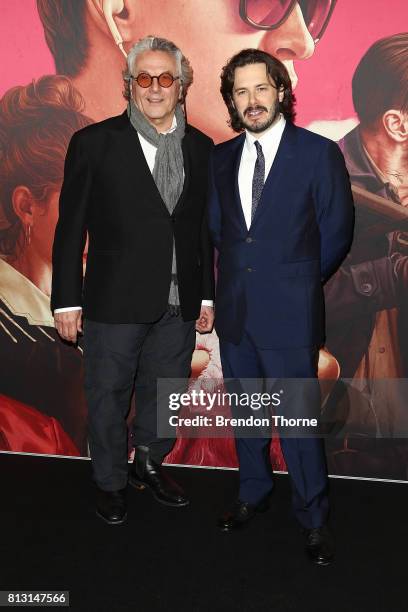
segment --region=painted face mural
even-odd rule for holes
[[[0,43],[3,57],[8,57],[0,82],[0,351],[3,367],[0,382],[0,439],[3,449],[87,455],[81,348],[66,345],[56,336],[49,307],[52,246],[65,153],[71,134],[89,123],[122,113],[126,106],[123,91],[124,54],[116,43],[121,38],[125,52],[139,39],[150,34],[173,40],[190,60],[195,78],[187,96],[188,121],[218,142],[234,137],[219,89],[221,70],[231,56],[244,48],[260,48],[282,61],[288,70],[297,100],[297,123],[340,142],[355,191],[357,218],[354,244],[349,257],[326,287],[327,343],[320,353],[319,378],[327,381],[325,410],[336,433],[326,444],[331,473],[406,479],[407,463],[404,441],[373,442],[373,430],[386,437],[404,428],[400,387],[390,384],[385,392],[375,381],[405,379],[408,368],[407,329],[402,313],[406,307],[408,246],[406,218],[408,185],[406,84],[408,43],[404,35],[396,36],[408,11],[406,0],[392,0],[393,10],[381,0],[362,0],[357,3],[329,0],[182,0],[143,2],[136,0],[117,2],[112,32],[99,0],[77,0],[74,4],[57,0],[39,0],[35,3],[13,3],[3,12],[4,34]],[[176,462],[222,465],[235,465],[233,440],[179,440],[168,460]],[[192,371],[199,380],[222,379],[215,332],[199,338]],[[177,81],[167,90],[154,81],[150,88],[137,87],[134,93],[146,115],[165,114],[178,97]],[[235,100],[250,128],[268,121],[274,112],[274,97],[262,92],[254,102]],[[18,419],[31,424],[31,432],[22,440],[8,426],[12,414],[17,427]],[[168,71],[175,77],[174,66],[142,66],[138,69],[153,75]],[[271,445],[274,464],[283,467],[278,443]],[[37,439],[35,423],[42,421],[44,436]]]

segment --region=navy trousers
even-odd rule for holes
[[[302,526],[308,529],[322,526],[327,520],[328,507],[327,488],[328,482],[323,440],[316,437],[281,437],[280,443],[292,484],[292,499],[295,516]],[[249,335],[245,334],[239,345],[219,340],[224,379],[305,379],[317,379],[318,349],[311,348],[269,350],[256,347]],[[255,504],[271,492],[273,485],[273,474],[269,458],[270,436],[266,437],[264,432],[259,429],[259,437],[236,437],[236,448],[239,461],[240,486],[239,491],[239,500]]]

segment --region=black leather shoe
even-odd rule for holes
[[[333,539],[326,525],[319,528],[310,529],[305,531],[307,537],[306,550],[309,557],[315,564],[323,566],[329,565],[334,560],[334,544]]]
[[[122,524],[126,521],[127,515],[125,489],[123,489],[116,491],[104,491],[98,488],[97,498],[96,514],[107,523],[111,525],[118,525]]]
[[[259,504],[255,505],[237,500],[231,510],[224,514],[218,521],[218,527],[224,532],[228,532],[240,529],[248,525],[249,521],[258,513],[264,512],[269,509],[269,502],[268,498],[264,498]]]
[[[168,506],[179,507],[187,506],[189,502],[180,486],[176,482],[172,480],[168,473],[158,464],[153,461],[150,456],[148,447],[140,446],[135,448],[135,457],[129,475],[129,484],[137,489],[142,490],[146,488],[150,490],[155,499],[161,503]]]

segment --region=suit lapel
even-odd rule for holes
[[[234,200],[237,208],[237,212],[240,223],[247,232],[247,227],[243,210],[242,203],[240,195],[238,178],[239,176],[239,169],[242,155],[243,147],[245,143],[245,134],[243,134],[238,144],[235,155],[231,156],[233,161],[233,169],[232,167],[233,174],[234,196]]]
[[[296,127],[287,120],[275,158],[265,183],[260,200],[257,207],[251,226],[251,230],[267,208],[269,203],[279,197],[279,182],[283,172],[292,171],[292,159],[294,156],[294,151],[296,136]]]
[[[223,144],[224,148],[221,156],[219,157],[218,166],[215,170],[217,175],[224,201],[228,207],[228,214],[232,220],[240,225],[242,225],[246,228],[245,220],[242,208],[238,182],[238,174],[243,146],[245,141],[245,135],[243,134]]]
[[[127,116],[127,110],[122,114],[123,122],[121,133],[121,145],[120,149],[122,154],[123,161],[128,168],[130,175],[135,178],[136,188],[136,194],[142,187],[136,179],[137,174],[143,185],[155,203],[163,209],[167,215],[169,214],[154,180],[141,146],[138,135],[136,131],[131,124]],[[139,169],[135,174],[135,167]]]
[[[173,212],[182,207],[185,202],[189,187],[191,179],[192,163],[191,154],[192,156],[191,145],[191,136],[188,129],[188,127],[186,124],[186,130],[185,135],[182,142],[182,146],[184,169],[184,178],[183,189],[178,201],[175,207]]]

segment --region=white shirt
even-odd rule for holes
[[[286,122],[285,118],[281,114],[277,122],[266,132],[258,138],[247,131],[245,141],[242,152],[238,176],[238,181],[241,203],[247,227],[249,230],[251,223],[252,197],[252,184],[255,165],[257,154],[255,144],[255,139],[261,144],[265,160],[265,182],[273,163],[282,137]]]
[[[153,173],[157,149],[157,147],[152,144],[145,139],[138,131],[137,134],[146,160],[149,167],[151,173]],[[174,115],[171,127],[164,133],[166,134],[175,131],[177,124],[176,118]]]
[[[153,171],[156,156],[157,148],[149,142],[138,132],[137,133],[138,137],[147,163],[149,167],[151,174]],[[54,313],[70,311],[76,310],[80,310],[83,308],[80,306],[74,306],[70,307],[58,308],[54,310]],[[171,133],[176,129],[177,125],[176,117],[174,115],[171,127],[165,133]],[[213,300],[203,300],[202,303],[203,306],[209,306],[213,307]]]

